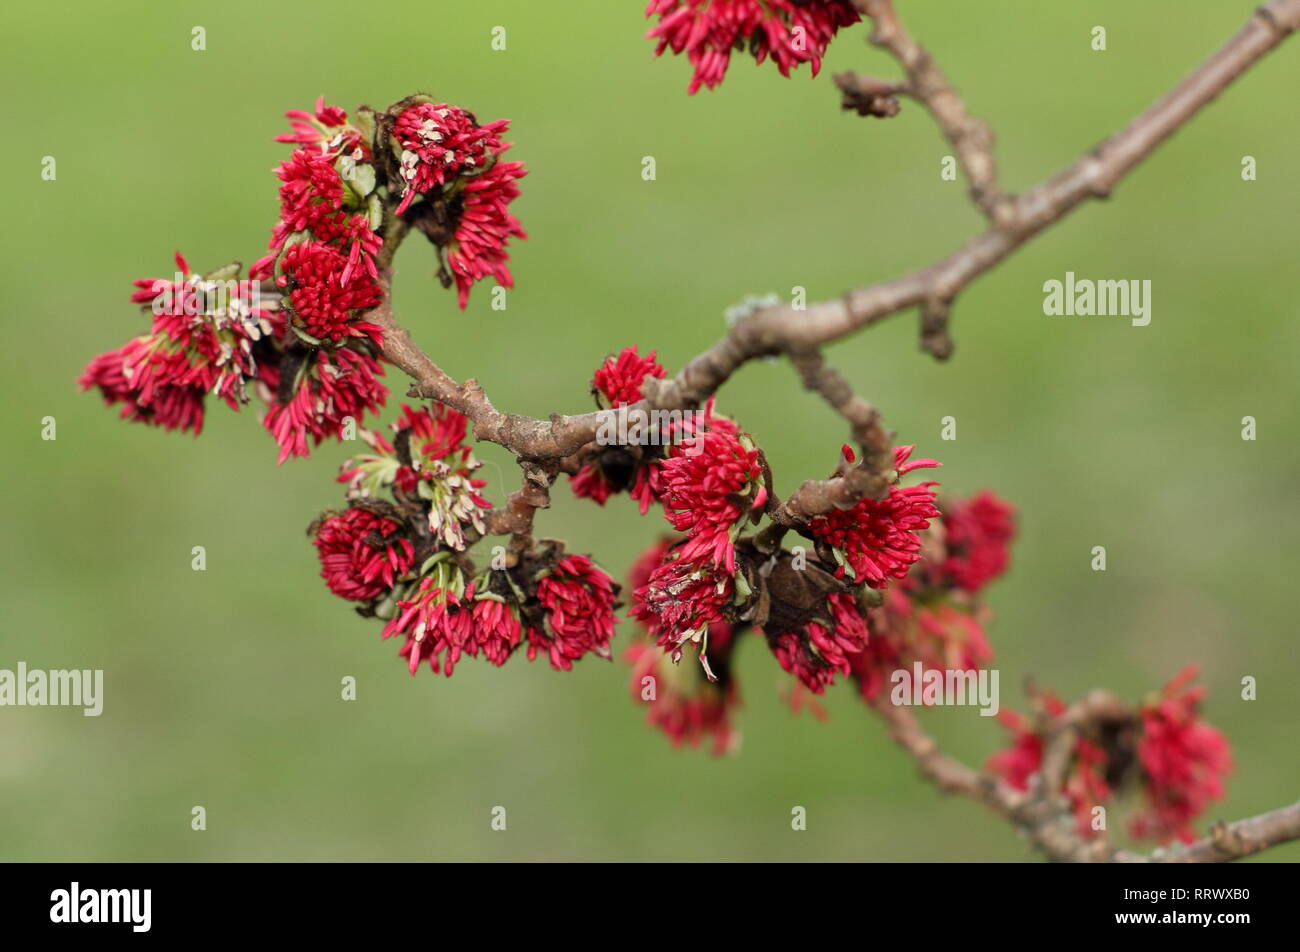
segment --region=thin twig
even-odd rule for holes
[[[558,461],[552,460],[541,463],[520,460],[520,464],[524,477],[522,486],[508,497],[503,507],[490,511],[487,523],[488,535],[512,535],[510,551],[517,554],[531,549],[533,540],[532,536],[535,514],[540,509],[549,508],[550,500],[549,489],[559,471]]]
[[[834,508],[849,508],[864,496],[883,499],[896,477],[892,447],[892,434],[881,425],[879,411],[856,393],[842,375],[826,363],[820,350],[792,351],[789,356],[806,389],[819,395],[850,424],[851,435],[861,452],[861,459],[853,466],[841,458],[837,474],[826,480],[807,480],[782,505],[770,507],[769,514],[776,523],[789,527],[805,524],[811,517]]]
[[[858,9],[873,21],[872,43],[893,55],[904,69],[907,79],[901,91],[921,102],[930,113],[953,148],[969,183],[971,200],[988,216],[996,219],[1002,199],[993,150],[994,136],[988,126],[968,113],[965,105],[931,55],[907,33],[895,13],[891,0],[854,0]]]

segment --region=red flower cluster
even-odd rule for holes
[[[734,543],[742,521],[751,511],[761,511],[767,497],[758,450],[733,422],[723,417],[713,416],[710,402],[703,430],[672,446],[661,469],[663,505],[666,517],[676,530],[686,532],[688,539],[678,557],[685,562],[710,562],[732,574],[735,570]]]
[[[1100,831],[1093,829],[1093,809],[1105,804],[1112,793],[1105,779],[1107,756],[1098,745],[1082,736],[1075,740],[1075,747],[1060,790],[1071,805],[1078,833],[1084,837],[1091,837]],[[1044,753],[1044,736],[1032,728],[1028,719],[1009,709],[999,712],[998,720],[1014,734],[1013,747],[990,755],[984,769],[1018,791],[1028,791],[1031,778],[1041,769]],[[1053,695],[1045,694],[1042,700],[1048,716],[1058,717],[1065,711],[1065,705]]]
[[[946,498],[939,503],[942,530],[916,551],[920,558],[907,576],[892,583],[884,592],[882,604],[868,613],[872,637],[866,650],[851,660],[865,698],[876,698],[894,670],[920,662],[924,669],[978,670],[986,666],[994,656],[983,628],[990,612],[975,599],[979,592],[1007,568],[1014,527],[1012,506],[989,491],[981,491],[968,499]]]
[[[337,167],[337,156],[313,146],[296,149],[274,172],[283,183],[279,188],[280,216],[272,231],[271,250],[279,252],[291,236],[300,233],[314,233],[326,241],[342,237],[347,216],[343,208],[345,188]]]
[[[947,556],[939,572],[958,588],[973,594],[1004,572],[1009,562],[1009,545],[1015,533],[1014,508],[988,490],[976,494],[964,501],[955,500],[942,506],[942,518]]]
[[[886,591],[883,604],[868,614],[872,638],[865,651],[851,659],[865,697],[874,699],[887,684],[892,671],[919,661],[925,670],[933,669],[976,671],[986,666],[994,657],[982,624],[988,613],[984,606],[973,605],[937,590],[924,593],[907,579]]]
[[[468,421],[461,413],[443,405],[417,409],[406,405],[392,426],[393,441],[368,430],[358,432],[373,452],[346,460],[338,480],[347,484],[351,508],[342,515],[329,515],[316,525],[316,539],[326,580],[337,595],[366,603],[359,611],[385,619],[384,638],[403,636],[402,655],[413,675],[422,663],[450,675],[462,656],[482,656],[498,667],[523,643],[525,628],[539,626],[553,634],[529,633],[530,644],[556,642],[555,655],[566,665],[589,649],[604,654],[613,629],[613,583],[581,555],[559,560],[550,550],[528,555],[528,564],[476,573],[470,560],[457,553],[485,531],[484,513],[491,505],[478,494],[485,483],[472,475],[480,466],[467,444]]]
[[[1191,665],[1172,679],[1157,699],[1144,704],[1129,726],[1139,734],[1136,744],[1137,780],[1144,792],[1145,807],[1133,817],[1129,830],[1136,838],[1150,838],[1163,843],[1175,838],[1191,843],[1195,836],[1190,823],[1214,800],[1223,797],[1225,776],[1232,768],[1229,746],[1222,733],[1200,720],[1199,707],[1205,688],[1187,688],[1197,671]],[[1113,724],[1108,735],[1078,737],[1061,791],[1073,805],[1080,835],[1092,836],[1092,808],[1105,804],[1130,774],[1123,767],[1134,758],[1131,744],[1126,750],[1119,739],[1122,733]],[[989,757],[985,769],[1017,790],[1028,790],[1031,777],[1041,769],[1044,753],[1044,727],[1032,725],[1016,713],[1005,709],[998,717],[1014,734],[1014,745]],[[1048,693],[1041,698],[1046,719],[1059,718],[1067,708],[1056,698]]]
[[[396,441],[405,447],[402,455],[384,436],[367,430],[359,433],[375,453],[352,457],[343,463],[338,480],[349,484],[349,498],[374,497],[386,489],[427,504],[427,528],[433,539],[454,550],[466,548],[465,530],[468,525],[481,534],[485,531],[483,512],[492,506],[479,492],[487,483],[473,475],[481,466],[466,441],[468,421],[464,415],[445,405],[416,409],[404,404],[400,418],[391,425]]]
[[[747,540],[741,565],[733,529],[762,497],[760,462],[731,422],[710,420],[705,451],[688,467],[675,450],[662,469],[665,508],[676,527],[689,533],[684,540],[660,543],[640,557],[633,571],[634,604],[631,614],[665,653],[678,662],[688,642],[697,645],[705,677],[715,679],[716,645],[734,645],[739,625],[760,628],[780,666],[795,678],[798,693],[820,694],[839,677],[854,677],[866,697],[874,700],[897,668],[919,662],[926,668],[978,670],[992,658],[982,623],[988,611],[976,602],[969,572],[939,570],[959,558],[985,568],[977,583],[982,587],[1007,565],[1005,550],[1014,527],[982,516],[987,513],[1010,515],[1010,507],[989,493],[946,504],[945,522],[984,526],[983,532],[957,530],[962,549],[950,554],[944,546],[945,531],[928,532],[930,520],[940,516],[930,483],[908,489],[893,486],[889,498],[846,511],[862,521],[832,516],[820,523],[840,533],[812,532],[821,541],[846,545],[845,561],[859,571],[831,573],[830,555],[821,552],[817,575],[796,582],[803,567],[790,552],[767,553]],[[910,460],[911,446],[894,451],[898,475],[937,464],[932,460]],[[876,608],[864,609],[860,586],[882,589]],[[829,583],[841,578],[841,591]]]
[[[454,220],[454,231],[446,246],[447,262],[457,287],[459,307],[465,309],[472,284],[491,275],[504,288],[514,287],[505,247],[510,237],[527,238],[520,224],[507,209],[520,192],[516,181],[527,173],[522,163],[501,161],[502,154],[512,146],[500,138],[510,124],[504,119],[479,126],[471,113],[448,104],[418,101],[404,108],[392,125],[392,145],[399,157],[398,170],[404,189],[396,212],[403,215],[418,198],[434,195],[446,202]]]
[[[711,636],[717,631],[731,632],[721,610],[734,599],[734,582],[732,574],[721,572],[704,560],[688,558],[685,554],[686,545],[671,546],[665,541],[643,555],[639,563],[643,572],[647,558],[654,558],[657,564],[640,585],[634,581],[634,604],[631,615],[646,627],[648,633],[664,651],[670,653],[674,663],[680,662],[685,644],[689,642],[697,646],[701,666],[709,681],[717,680],[708,658]]]
[[[634,642],[627,650],[625,658],[632,666],[630,686],[633,697],[647,705],[646,723],[665,733],[674,746],[699,747],[706,739],[711,740],[712,753],[719,755],[736,752],[740,734],[731,721],[732,714],[741,705],[736,682],[729,680],[724,684],[704,679],[693,667],[685,670],[665,663],[664,654],[648,642]],[[714,634],[713,640],[715,647],[725,647],[728,635]]]
[[[903,579],[920,557],[921,544],[918,533],[929,526],[929,520],[941,514],[935,504],[934,481],[909,487],[891,486],[886,498],[879,500],[864,496],[851,509],[833,510],[810,521],[809,528],[814,537],[832,547],[843,559],[838,574],[844,575],[846,562],[855,583],[865,583],[874,588],[882,588],[889,579]],[[895,467],[900,477],[915,469],[937,467],[939,463],[930,459],[908,461],[914,446],[895,447]]]
[[[527,173],[521,162],[497,162],[488,171],[467,180],[461,191],[461,208],[456,229],[447,251],[447,260],[457,288],[458,305],[462,310],[466,307],[470,290],[476,282],[491,276],[504,288],[514,288],[513,278],[508,266],[509,255],[505,249],[510,237],[526,239],[527,235],[519,222],[508,210],[509,204],[521,194],[516,181]]]
[[[247,400],[246,383],[266,378],[274,370],[262,366],[253,353],[261,342],[274,336],[283,320],[270,309],[261,306],[258,283],[239,279],[237,265],[203,277],[192,273],[184,257],[176,253],[177,279],[138,279],[131,301],[148,306],[153,316],[151,333],[131,340],[121,348],[94,357],[79,380],[82,389],[99,388],[107,405],[123,403],[121,418],[171,429],[202,431],[206,395],[215,394],[234,410]]]
[[[341,434],[348,421],[382,405],[386,397],[377,356],[382,330],[360,316],[383,301],[375,259],[383,241],[375,231],[383,208],[375,189],[376,174],[363,133],[348,124],[345,111],[318,100],[314,113],[295,110],[288,113],[294,132],[276,138],[299,146],[280,167],[280,215],[270,240],[271,253],[253,264],[247,281],[239,281],[237,264],[202,276],[191,274],[183,258],[176,256],[182,275],[175,280],[138,280],[134,301],[152,306],[155,318],[152,334],[94,359],[81,379],[83,388],[98,386],[109,403],[124,402],[123,417],[171,428],[201,430],[206,393],[215,393],[234,409],[247,400],[247,383],[270,405],[263,422],[279,443],[279,460],[308,455],[309,445]],[[262,282],[271,277],[280,291],[274,306],[261,304]]]
[[[343,280],[350,262],[339,248],[317,241],[307,241],[290,246],[280,261],[282,286],[289,288],[287,303],[299,334],[315,344],[341,344],[351,337],[367,337],[377,348],[382,345],[382,330],[378,325],[359,319],[358,315],[375,307],[383,301],[383,290],[375,280],[360,274],[352,274],[352,280]]]
[[[851,660],[866,650],[869,642],[867,625],[857,605],[855,596],[850,593],[833,593],[826,598],[832,617],[829,624],[815,620],[806,624],[801,631],[779,633],[771,642],[771,648],[782,668],[793,675],[814,694],[821,694],[837,675],[850,675],[853,669]]]
[[[1027,791],[1031,777],[1041,768],[1044,752],[1044,736],[1035,730],[1025,717],[1014,711],[1005,708],[998,712],[998,720],[1013,734],[1013,742],[1010,747],[990,755],[985,764],[985,770],[1018,791]]]
[[[912,487],[893,486],[885,500],[865,499],[854,507],[814,519],[809,532],[841,561],[835,575],[853,584],[887,589],[881,607],[865,613],[854,591],[828,592],[822,609],[813,602],[798,609],[806,620],[782,631],[773,624],[788,625],[790,614],[777,614],[761,624],[778,663],[809,691],[819,694],[839,676],[856,676],[866,696],[874,697],[897,666],[919,660],[925,665],[978,670],[991,656],[976,607],[953,579],[935,571],[947,556],[935,551],[915,581],[907,573],[924,556],[922,534],[939,514],[931,482]],[[711,417],[701,437],[704,452],[692,456],[675,446],[660,471],[667,518],[688,537],[672,547],[663,544],[642,558],[655,560],[636,590],[632,614],[677,662],[687,642],[697,644],[705,671],[712,677],[708,657],[709,633],[720,625],[730,633],[729,618],[745,616],[752,586],[746,581],[739,595],[735,545],[741,520],[765,500],[759,455],[732,422]],[[961,555],[979,565],[993,564],[983,546],[1006,547],[1009,531],[967,532]],[[955,503],[956,519],[972,523],[974,514],[1010,509],[987,494],[974,503]],[[931,459],[910,460],[912,447],[898,447],[894,459],[898,475],[939,465]],[[1004,551],[995,571],[1007,564]],[[981,584],[995,573],[988,570]]]
[[[308,455],[309,440],[315,446],[328,437],[341,437],[347,418],[359,424],[364,411],[376,412],[388,394],[378,379],[382,374],[376,355],[383,342],[380,326],[362,319],[363,314],[382,303],[384,295],[375,261],[384,241],[375,231],[382,217],[372,157],[361,130],[348,124],[346,112],[337,106],[326,106],[321,98],[312,114],[297,109],[286,113],[295,132],[275,138],[299,145],[275,172],[281,180],[279,219],[271,232],[270,253],[253,266],[256,276],[272,277],[284,293],[284,309],[295,338],[309,349],[301,364],[290,363],[294,378],[277,380],[274,401],[263,423],[280,444],[279,460]]]
[[[360,422],[365,412],[376,413],[386,400],[387,390],[378,380],[384,374],[379,361],[368,353],[347,348],[332,350],[321,349],[309,352],[297,369],[293,381],[276,381],[273,392],[290,394],[286,400],[277,400],[268,410],[262,424],[271,432],[280,448],[278,460],[282,463],[291,456],[304,457],[309,455],[308,440],[315,447],[329,437],[341,438],[348,420]]]
[[[394,122],[393,135],[402,150],[400,157],[400,174],[405,183],[401,201],[395,214],[402,215],[415,198],[445,185],[463,172],[474,174],[488,168],[505,145],[500,138],[509,126],[508,120],[498,120],[479,127],[471,114],[455,106],[423,102],[406,108]]]
[[[428,464],[457,455],[463,463],[472,456],[470,448],[465,442],[468,434],[468,418],[458,411],[443,404],[415,409],[403,403],[401,417],[391,426],[396,433],[408,429],[422,459]]]
[[[758,450],[731,420],[714,415],[712,400],[705,408],[703,420],[685,426],[686,439],[671,446],[666,459],[658,466],[657,481],[666,519],[687,536],[675,545],[662,544],[656,549],[657,565],[635,589],[633,617],[642,622],[660,647],[679,663],[687,642],[697,645],[701,666],[710,682],[717,679],[708,657],[711,630],[724,623],[723,610],[735,598],[735,542],[744,519],[753,511],[761,511],[767,496]],[[610,393],[618,393],[619,372],[616,365],[605,381]]]
[[[603,397],[606,406],[614,408],[635,403],[643,398],[643,385],[646,377],[661,378],[665,377],[665,369],[656,362],[656,353],[653,349],[644,357],[638,355],[638,348],[634,345],[623,349],[617,356],[609,356],[593,374],[593,392],[599,397]]]
[[[442,671],[449,677],[462,656],[482,657],[499,667],[526,641],[529,660],[545,653],[556,670],[571,670],[573,662],[589,653],[608,658],[615,625],[614,610],[617,585],[585,555],[561,555],[526,592],[507,573],[493,570],[468,581],[457,561],[437,555],[426,563],[424,576],[396,602],[396,610],[383,632],[383,637],[404,636],[401,652],[413,675],[425,661],[434,672]]]
[[[269,256],[260,260],[254,270],[271,274],[276,257],[284,252],[291,239],[307,237],[346,250],[346,264],[336,271],[340,284],[348,284],[359,270],[373,279],[378,276],[374,258],[382,246],[382,238],[375,231],[379,223],[378,197],[375,193],[376,175],[370,151],[360,130],[347,124],[346,113],[340,108],[319,103],[317,113],[330,121],[306,127],[315,130],[314,139],[305,131],[288,136],[277,136],[277,141],[299,142],[300,146],[275,171],[281,180],[279,220],[273,228]],[[297,129],[308,123],[303,112],[295,110],[286,114]]]
[[[1147,808],[1135,817],[1132,826],[1132,834],[1166,841],[1175,837],[1189,843],[1194,837],[1190,823],[1210,802],[1223,797],[1225,776],[1232,768],[1229,744],[1220,732],[1200,719],[1199,706],[1205,695],[1205,687],[1187,688],[1188,683],[1198,675],[1195,666],[1189,666],[1172,679],[1158,698],[1141,708],[1142,735],[1138,745],[1138,755],[1143,771]]]
[[[631,497],[638,502],[641,514],[645,514],[652,503],[658,500],[662,491],[661,458],[647,454],[636,460],[626,448],[614,444],[603,448],[580,466],[578,472],[570,476],[570,486],[577,497],[591,499],[603,506],[609,496],[626,488]],[[593,380],[593,393],[602,409],[616,408],[634,403],[643,398],[642,388],[646,377],[663,378],[665,369],[656,362],[654,350],[643,358],[638,354],[636,346],[626,348],[616,356],[611,356],[596,370]],[[660,434],[660,443],[665,442],[673,434]]]
[[[577,497],[590,499],[603,506],[610,496],[619,491],[617,485],[611,481],[600,460],[583,463],[577,472],[570,475],[570,487]],[[635,465],[632,485],[628,489],[629,495],[637,501],[643,516],[662,491],[658,477],[659,460],[644,461],[640,464],[631,463],[620,457],[620,465]]]
[[[539,654],[547,654],[553,669],[570,671],[573,661],[590,652],[606,658],[610,657],[609,644],[614,634],[614,605],[617,588],[612,579],[587,556],[573,554],[565,557],[537,585],[537,598],[546,612],[543,626],[531,626],[528,631],[528,657],[531,661]]]
[[[635,698],[647,704],[647,723],[662,731],[676,745],[698,746],[711,737],[713,752],[719,755],[736,751],[740,735],[731,722],[731,715],[739,706],[739,691],[729,672],[729,658],[739,634],[721,616],[710,592],[702,593],[703,597],[678,599],[667,593],[674,585],[664,576],[683,567],[671,559],[672,540],[663,539],[642,553],[629,571],[629,583],[639,599],[631,614],[646,626],[649,638],[632,642],[623,658],[633,666],[630,688]],[[679,668],[680,645],[693,638],[693,632],[699,632],[701,667]],[[673,664],[667,664],[664,650],[673,653]],[[709,663],[710,649],[717,664]]]
[[[442,671],[449,677],[463,653],[475,658],[482,651],[491,662],[500,666],[511,651],[507,649],[503,654],[499,642],[504,637],[511,649],[519,643],[521,630],[518,618],[511,610],[499,617],[494,613],[491,626],[476,626],[475,582],[466,583],[458,568],[446,561],[441,561],[421,579],[411,594],[397,602],[397,612],[384,628],[381,637],[406,636],[398,655],[406,658],[410,673],[414,675],[422,662],[427,662],[434,673]]]
[[[321,574],[332,592],[342,598],[367,603],[386,594],[395,586],[396,580],[412,569],[416,550],[410,539],[404,536],[400,523],[362,508],[353,507],[323,519],[318,526],[314,543],[317,548],[322,568]]]
[[[476,635],[475,642],[489,662],[495,666],[501,667],[521,642],[522,628],[516,607],[498,598],[481,597],[473,602],[471,625]]]
[[[383,303],[385,292],[378,272],[387,189],[401,185],[400,211],[405,212],[418,196],[437,188],[445,216],[433,228],[447,257],[446,283],[457,283],[462,308],[472,283],[489,275],[512,287],[505,242],[525,234],[506,208],[517,195],[523,164],[504,161],[506,120],[479,126],[468,112],[425,102],[404,108],[393,123],[389,141],[401,155],[400,182],[384,182],[372,151],[373,113],[368,132],[349,122],[347,112],[320,99],[312,111],[287,111],[292,131],[275,138],[297,147],[279,167],[279,216],[270,234],[269,253],[251,267],[248,281],[236,282],[237,266],[199,277],[179,258],[183,274],[174,281],[142,279],[132,300],[155,306],[153,331],[91,361],[80,380],[83,389],[99,388],[108,404],[123,403],[122,417],[172,429],[201,430],[206,395],[213,392],[233,408],[246,401],[248,382],[270,406],[262,422],[277,440],[281,463],[330,437],[342,438],[346,429],[383,405],[388,395],[381,378],[382,327],[364,316]],[[239,285],[216,310],[208,302],[216,287]],[[279,290],[273,305],[261,306],[259,294],[268,280]]]
[[[809,61],[816,76],[827,45],[840,28],[859,21],[859,14],[850,0],[649,0],[646,17],[659,16],[659,21],[646,36],[658,41],[655,56],[670,48],[674,54],[686,53],[695,70],[687,92],[693,95],[701,85],[712,89],[723,80],[733,50],[748,50],[760,64],[770,56],[782,75],[787,77],[793,67]]]
[[[348,135],[352,130],[346,128],[347,114],[341,107],[325,105],[323,96],[318,98],[311,113],[301,110],[290,110],[285,113],[294,132],[275,136],[275,141],[293,144],[318,144],[338,134]],[[335,128],[341,133],[334,133]]]

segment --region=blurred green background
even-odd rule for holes
[[[170,273],[174,248],[200,268],[261,255],[274,217],[281,112],[315,100],[381,106],[419,89],[512,124],[513,155],[531,170],[515,208],[531,237],[513,248],[517,289],[498,313],[481,285],[464,315],[434,282],[431,250],[413,240],[399,254],[398,315],[454,376],[478,376],[499,407],[534,415],[587,409],[590,373],[606,353],[636,342],[674,370],[722,333],[724,309],[747,294],[806,287],[813,301],[929,263],[976,233],[981,223],[938,167],[948,147],[916,106],[889,122],[841,114],[830,71],[896,74],[858,26],[840,35],[816,81],[736,59],[723,87],[688,99],[686,61],[652,58],[640,2],[208,3],[53,3],[9,7],[0,69],[10,123],[3,251],[6,330],[0,400],[6,447],[0,666],[105,668],[105,713],[95,720],[74,709],[0,708],[0,858],[15,860],[737,859],[1016,860],[1032,856],[1004,823],[927,787],[846,688],[829,693],[830,723],[790,714],[777,695],[787,679],[757,641],[741,651],[743,751],[731,760],[669,748],[627,693],[625,666],[588,659],[567,675],[519,657],[501,670],[466,661],[452,679],[409,675],[379,631],[325,591],[304,527],[341,497],[333,477],[348,448],[334,444],[281,467],[255,413],[212,409],[201,439],[125,424],[74,383],[85,362],[145,326],[127,298],[133,278]],[[1294,579],[1300,572],[1296,382],[1300,39],[1276,52],[1121,184],[1112,202],[1088,205],[966,291],[955,310],[956,358],[942,366],[917,351],[914,316],[898,316],[829,352],[904,441],[941,460],[948,491],[993,487],[1020,507],[1013,571],[990,591],[1004,705],[1021,707],[1026,675],[1070,697],[1100,685],[1137,699],[1195,660],[1211,690],[1206,715],[1232,738],[1237,770],[1211,818],[1249,816],[1297,797]],[[976,113],[996,127],[1005,185],[1024,189],[1118,128],[1245,22],[1251,2],[962,3],[898,0],[905,22],[935,52]],[[845,433],[785,364],[749,365],[724,389],[720,403],[767,447],[781,492],[829,469]],[[619,576],[662,526],[621,499],[600,510],[559,487],[538,532],[563,536]],[[1151,279],[1154,320],[1044,317],[1041,284],[1070,270],[1083,277]],[[1003,730],[968,708],[923,715],[952,753],[977,763],[1005,741]],[[510,458],[484,446],[494,499],[518,483]],[[490,831],[489,810],[507,806],[509,832]],[[1238,699],[1243,675],[1259,678],[1259,700]],[[1089,570],[1092,546],[1107,546],[1109,571]],[[808,808],[808,831],[790,831],[791,806]],[[943,416],[958,417],[958,440],[939,441]],[[339,700],[343,676],[358,678],[358,701]],[[1240,179],[1242,155],[1258,158],[1258,181]],[[1242,416],[1258,417],[1258,441],[1240,439]],[[1110,49],[1092,52],[1089,31],[1105,25]],[[40,180],[41,156],[57,157],[57,181]],[[207,572],[190,570],[192,546],[207,547]],[[194,804],[207,808],[208,830],[190,831]],[[44,416],[57,417],[58,441],[40,440]],[[191,50],[192,26],[207,29],[207,51]],[[507,51],[490,48],[495,25],[507,27]],[[656,157],[657,181],[641,180],[644,155]],[[1296,844],[1266,858],[1300,859]]]

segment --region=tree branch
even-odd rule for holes
[[[806,389],[819,395],[850,424],[851,435],[861,450],[862,459],[854,466],[841,457],[836,475],[826,480],[807,480],[783,505],[770,507],[769,514],[775,522],[788,528],[806,524],[811,517],[834,508],[849,508],[864,496],[883,499],[896,477],[892,447],[893,434],[881,425],[879,411],[856,393],[841,374],[826,364],[820,350],[792,351],[789,356]]]
[[[732,329],[747,346],[762,353],[776,352],[794,345],[813,346],[834,341],[889,315],[934,300],[949,300],[1030,238],[1056,222],[1090,197],[1107,197],[1121,178],[1244,72],[1300,26],[1300,0],[1275,0],[1255,11],[1246,25],[1172,90],[1119,131],[1063,171],[1008,203],[1005,225],[992,228],[946,258],[920,271],[797,311],[788,307],[764,309]]]
[[[777,531],[886,487],[890,434],[880,426],[878,412],[823,360],[819,348],[897,312],[920,306],[922,347],[941,359],[953,350],[947,327],[951,302],[966,286],[1089,198],[1106,198],[1127,173],[1300,25],[1300,0],[1274,0],[1258,8],[1242,28],[1188,76],[1124,127],[1058,174],[1018,196],[1004,195],[998,184],[991,131],[971,115],[932,57],[904,30],[888,0],[854,0],[874,24],[872,42],[894,55],[908,76],[904,84],[845,75],[836,79],[848,106],[871,115],[892,115],[894,95],[911,95],[927,108],[954,149],[969,181],[971,197],[991,220],[989,229],[947,257],[923,269],[804,309],[781,306],[758,310],[736,322],[727,335],[667,379],[646,378],[642,400],[628,412],[693,408],[707,399],[746,361],[785,352],[806,385],[847,420],[864,456],[860,466],[842,465],[830,480],[807,482],[771,516]],[[970,797],[1007,819],[1051,859],[1066,861],[1205,862],[1235,859],[1300,837],[1300,803],[1230,824],[1219,823],[1204,840],[1146,855],[1115,849],[1105,837],[1082,838],[1059,788],[1080,729],[1091,718],[1115,715],[1119,702],[1105,692],[1095,692],[1067,711],[1049,730],[1043,764],[1028,793],[1018,792],[944,754],[909,710],[880,698],[870,702],[895,740],[939,790]],[[525,482],[492,517],[492,531],[513,534],[513,545],[530,545],[533,515],[549,504],[549,486],[569,457],[594,439],[601,418],[595,413],[537,419],[498,411],[474,379],[458,383],[421,350],[394,319],[389,295],[369,316],[384,332],[383,357],[415,378],[408,394],[450,405],[473,421],[475,437],[503,445],[519,458]],[[388,266],[405,227],[396,224],[381,263]]]
[[[908,80],[899,91],[916,99],[928,110],[953,148],[969,183],[971,200],[988,216],[996,218],[1002,198],[993,151],[994,135],[985,123],[969,115],[963,102],[930,54],[908,34],[898,19],[891,0],[855,0],[856,8],[873,21],[872,43],[893,55],[904,69]]]
[[[1213,862],[1231,861],[1289,841],[1300,839],[1300,802],[1230,824],[1220,822],[1212,828],[1210,835],[1184,847],[1178,847],[1153,861],[1174,863]]]
[[[799,310],[788,307],[766,308],[738,321],[727,335],[685,365],[672,379],[646,381],[646,399],[634,406],[641,410],[692,408],[705,400],[747,361],[765,355],[803,351],[840,339],[887,316],[929,302],[949,302],[967,285],[1011,254],[1015,249],[1091,197],[1107,197],[1119,180],[1232,82],[1300,26],[1300,0],[1274,0],[1255,11],[1246,25],[1178,85],[1110,138],[1051,179],[1004,203],[994,226],[951,255],[922,270]],[[571,416],[554,415],[547,421],[498,411],[475,380],[458,384],[416,346],[385,304],[370,317],[385,330],[384,357],[417,380],[409,395],[438,400],[466,414],[474,423],[475,437],[498,443],[525,459],[566,457],[593,440],[600,420],[595,412]],[[958,114],[945,98],[944,114]]]
[[[833,81],[842,93],[842,109],[856,111],[859,115],[880,118],[889,118],[898,114],[901,108],[897,97],[908,92],[907,83],[883,80],[875,77],[860,76],[850,71],[833,76]]]

